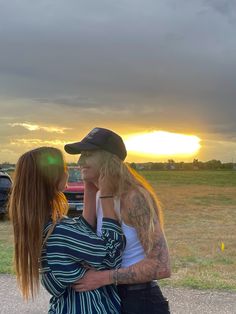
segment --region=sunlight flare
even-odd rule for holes
[[[182,156],[189,156],[194,154],[201,148],[200,142],[200,138],[196,136],[192,135],[188,135],[168,132],[164,131],[154,131],[152,132],[129,135],[125,138],[125,144],[129,152],[139,154],[146,155],[169,156],[181,155]]]

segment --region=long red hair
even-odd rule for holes
[[[39,261],[41,254],[43,235],[43,231],[45,223],[52,219],[54,224],[66,214],[69,206],[63,193],[59,191],[59,185],[62,179],[65,174],[66,168],[63,156],[61,151],[55,148],[49,147],[41,147],[25,153],[19,158],[14,175],[13,185],[9,203],[9,215],[13,225],[14,237],[14,258],[15,266],[18,282],[24,298],[28,299],[29,295],[34,297],[39,288]]]

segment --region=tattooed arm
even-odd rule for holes
[[[117,280],[119,284],[129,284],[140,283],[149,281],[157,279],[161,279],[170,277],[171,272],[170,270],[170,266],[168,250],[165,238],[162,232],[156,243],[156,252],[152,252],[147,255],[143,260],[126,268],[122,268],[118,270],[117,276]],[[112,275],[113,277],[113,283],[116,279],[115,271]],[[161,249],[158,254],[158,250]]]
[[[150,221],[150,211],[146,200],[139,192],[132,192],[126,205],[127,218],[128,224],[129,224],[136,228],[138,236],[146,254],[146,257],[141,261],[126,268],[119,269],[117,276],[118,283],[123,284],[129,284],[146,282],[155,279],[160,279],[170,277],[170,265],[169,254],[167,244],[163,230],[162,230],[159,222],[157,216],[153,217],[154,227],[153,231],[148,236],[148,232]],[[151,242],[151,248],[149,248],[150,240]],[[116,273],[112,276],[115,277]]]

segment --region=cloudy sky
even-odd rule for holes
[[[43,0],[39,1],[25,0],[0,1],[0,162],[8,161],[15,162],[21,153],[36,146],[51,145],[63,148],[64,143],[79,140],[92,128],[96,126],[110,128],[124,136],[131,133],[156,131],[161,130],[184,134],[192,134],[201,138],[202,149],[193,157],[204,161],[216,158],[226,162],[236,160],[236,105],[236,39],[235,35],[236,17],[236,0],[230,0],[125,0],[114,1],[110,0]]]

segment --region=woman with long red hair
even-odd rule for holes
[[[65,162],[61,151],[52,147],[41,147],[25,153],[18,160],[14,177],[14,181],[9,203],[9,213],[13,225],[15,250],[15,265],[18,282],[24,298],[28,299],[31,294],[32,298],[38,293],[40,278],[44,286],[52,296],[48,313],[53,314],[120,313],[120,302],[115,286],[110,285],[88,292],[76,292],[70,287],[74,282],[83,277],[88,268],[92,267],[98,270],[107,270],[121,266],[121,255],[124,248],[124,237],[116,216],[113,205],[108,198],[102,199],[103,213],[102,235],[98,236],[92,227],[83,217],[73,218],[66,217],[68,206],[63,191],[67,182],[68,175]],[[109,187],[101,177],[99,182],[103,188],[101,192],[105,195],[110,194]],[[93,191],[89,190],[90,195],[85,195],[88,203]]]

